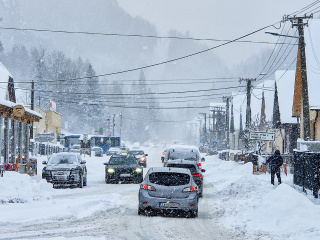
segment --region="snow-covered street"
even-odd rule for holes
[[[104,184],[104,163],[108,157],[86,157],[88,172],[88,186],[82,189],[76,188],[67,188],[53,189],[52,185],[41,179],[42,161],[47,157],[38,157],[38,176],[31,177],[12,172],[6,172],[0,183],[1,190],[0,195],[0,223],[3,230],[0,239],[65,239],[69,238],[82,239],[232,239],[318,239],[320,232],[319,222],[320,218],[320,212],[319,201],[306,196],[297,189],[292,188],[292,175],[286,176],[282,173],[284,183],[275,189],[270,183],[270,175],[252,175],[252,167],[251,163],[243,165],[235,162],[220,161],[216,156],[206,156],[206,161],[203,165],[206,170],[205,177],[204,195],[199,204],[199,217],[195,219],[158,216],[151,217],[141,216],[137,214],[139,184]],[[148,158],[148,167],[161,166],[161,148],[147,148]]]

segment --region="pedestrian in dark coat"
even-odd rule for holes
[[[278,180],[278,184],[282,184],[281,183],[280,166],[281,167],[283,163],[283,159],[280,154],[280,152],[279,150],[275,150],[274,154],[266,161],[266,164],[270,163],[271,177],[271,184],[275,185],[274,184],[274,179],[276,173]]]

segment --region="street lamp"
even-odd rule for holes
[[[284,35],[276,33],[270,32],[264,32],[267,34],[274,35],[275,36],[279,36],[286,37],[297,38],[299,39],[303,36],[294,36]]]

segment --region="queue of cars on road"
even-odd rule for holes
[[[105,181],[107,184],[112,183],[140,183],[139,193],[138,214],[149,216],[159,212],[173,214],[180,216],[182,214],[188,217],[197,217],[198,213],[198,205],[199,199],[203,194],[203,174],[205,171],[200,163],[206,160],[200,156],[199,148],[193,146],[177,145],[173,145],[166,149],[161,157],[164,167],[150,168],[143,179],[143,167],[147,167],[147,154],[141,149],[127,150],[125,154],[122,149],[111,149],[108,161],[104,163],[105,167]],[[42,177],[53,184],[54,188],[60,185],[74,185],[81,188],[87,185],[87,172],[86,163],[77,152],[67,153],[63,152],[51,156],[48,161],[43,162],[44,166],[42,173]],[[103,156],[100,150],[92,148],[96,156]]]

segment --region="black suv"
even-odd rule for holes
[[[169,160],[166,165],[166,167],[183,168],[189,169],[191,173],[196,184],[198,185],[199,189],[199,197],[202,197],[203,191],[203,179],[204,177],[202,173],[205,172],[205,168],[200,170],[196,161],[192,161],[179,159],[180,160]]]
[[[109,162],[105,163],[104,162],[105,168],[105,179],[106,183],[117,183],[121,181],[122,182],[130,182],[141,183],[143,180],[143,168],[139,165],[136,157],[132,155],[114,155],[110,157]]]
[[[46,165],[42,171],[42,178],[47,180],[47,182],[53,183],[53,188],[57,185],[76,185],[80,188],[87,185],[87,169],[85,165],[86,161],[82,160],[80,154],[62,152],[64,153],[58,153],[53,155],[49,158],[48,162],[44,161],[42,163]]]

